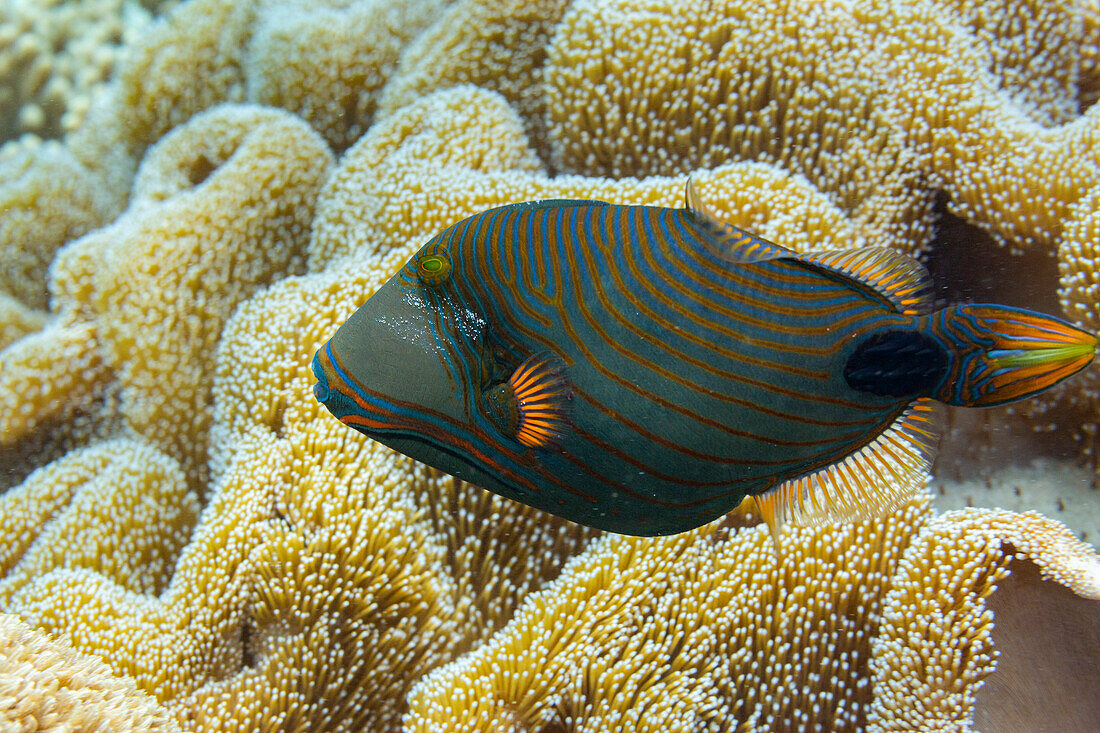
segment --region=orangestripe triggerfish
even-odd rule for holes
[[[442,230],[345,322],[314,357],[315,395],[339,420],[404,454],[506,497],[586,525],[625,534],[660,535],[685,531],[720,516],[751,495],[775,534],[784,521],[806,524],[868,517],[897,506],[922,486],[937,444],[936,403],[989,407],[1033,395],[1086,367],[1093,360],[1097,338],[1065,321],[1018,308],[984,304],[956,305],[932,312],[930,278],[919,262],[882,247],[800,254],[722,222],[702,208],[690,181],[684,209],[619,205],[587,200],[544,200],[509,205],[479,213]]]

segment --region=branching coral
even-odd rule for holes
[[[69,648],[50,639],[43,633],[30,628],[14,616],[3,614],[0,618],[0,658],[4,663],[0,675],[0,728],[6,731],[29,731],[62,730],[167,733],[181,730],[154,698],[136,690],[132,681],[116,677],[104,663],[77,654]]]

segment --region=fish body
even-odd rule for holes
[[[577,522],[625,534],[658,535],[684,531],[718,517],[752,495],[773,528],[785,521],[804,523],[859,517],[895,506],[920,486],[938,441],[933,399],[956,404],[993,404],[1033,394],[1089,364],[1097,340],[1060,319],[997,306],[959,306],[931,313],[929,276],[913,259],[879,248],[802,255],[718,221],[703,209],[689,184],[689,205],[682,209],[564,200],[517,203],[477,214],[440,232],[343,324],[314,359],[317,398],[340,420],[403,453],[491,491]]]

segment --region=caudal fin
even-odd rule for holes
[[[1095,356],[1097,337],[1063,320],[1023,309],[995,305],[975,304],[950,307],[929,316],[929,331],[945,345],[949,354],[948,371],[932,396],[948,404],[971,406],[993,406],[1032,396],[1087,367]]]

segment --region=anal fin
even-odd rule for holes
[[[939,441],[941,408],[933,400],[923,398],[915,401],[884,431],[868,443],[837,462],[808,474],[790,479],[754,497],[759,510],[768,524],[778,549],[778,537],[784,525],[813,526],[835,522],[854,521],[876,517],[893,510],[915,495],[926,484]]]

